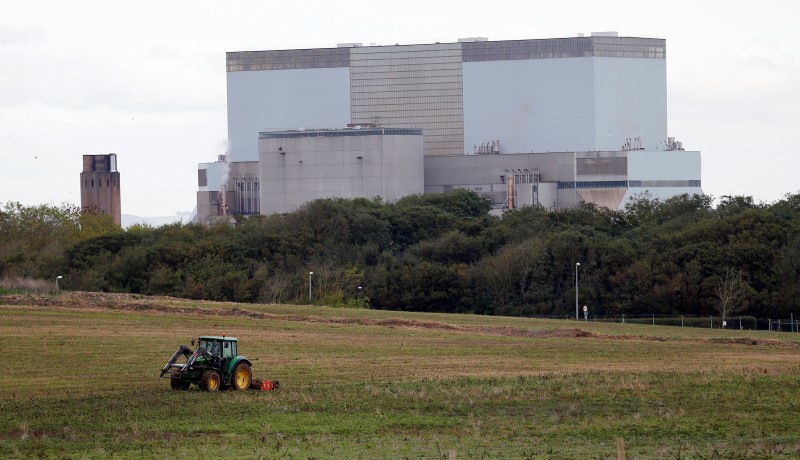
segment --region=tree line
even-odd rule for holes
[[[458,190],[449,193],[413,196],[389,204],[377,199],[323,199],[311,202],[295,212],[268,216],[237,217],[233,222],[173,224],[155,228],[137,225],[124,230],[114,225],[108,216],[98,212],[83,212],[71,205],[26,207],[14,202],[0,206],[0,276],[51,279],[59,275],[62,289],[137,293],[222,301],[320,304],[384,309],[531,316],[562,316],[574,313],[576,263],[578,267],[580,303],[589,305],[594,314],[708,315],[745,309],[751,316],[778,318],[800,311],[800,195],[791,195],[771,204],[757,203],[750,197],[724,196],[715,204],[711,196],[685,195],[661,201],[644,195],[632,200],[621,212],[589,205],[554,211],[532,206],[508,211],[499,217],[489,215],[489,203],[473,192]]]

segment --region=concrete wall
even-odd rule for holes
[[[197,200],[196,221],[202,223],[208,222],[210,217],[219,215],[218,192],[216,191],[212,192],[206,191],[197,191]]]
[[[227,72],[227,97],[229,161],[253,161],[258,159],[258,133],[267,129],[320,128],[345,127],[350,121],[350,70],[346,67],[258,71]]]
[[[371,135],[316,137],[262,138],[259,142],[260,154],[261,214],[291,212],[308,202],[320,198],[371,198],[379,196],[391,202],[407,195],[423,193],[423,152],[422,135]]]
[[[382,136],[382,142],[383,157],[382,174],[383,180],[381,197],[389,201],[395,201],[406,196],[424,193],[424,139],[419,136]]]
[[[558,194],[557,183],[553,182],[543,182],[539,184],[538,204],[547,209],[551,210],[555,210],[558,204],[557,201]]]

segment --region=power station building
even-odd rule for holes
[[[95,209],[109,214],[116,225],[121,225],[121,206],[120,183],[120,174],[117,169],[117,157],[114,153],[106,155],[83,155],[83,169],[80,175],[81,185],[81,209]]]
[[[614,32],[568,38],[492,41],[482,38],[462,39],[454,43],[385,46],[345,44],[332,48],[227,52],[227,99],[229,151],[225,162],[200,164],[207,176],[220,169],[219,184],[200,186],[197,210],[224,213],[220,203],[239,186],[234,182],[258,181],[259,208],[250,210],[259,213],[281,212],[292,207],[267,204],[285,195],[297,196],[290,187],[297,186],[286,168],[282,177],[275,164],[259,166],[257,175],[228,175],[222,170],[236,172],[239,163],[264,161],[270,133],[344,132],[348,129],[420,129],[424,158],[423,189],[426,194],[467,187],[488,197],[500,208],[530,203],[557,208],[588,201],[619,209],[632,194],[647,191],[658,199],[684,193],[700,193],[700,152],[685,152],[681,144],[667,135],[666,42],[662,39],[617,36]],[[301,196],[352,196],[353,187],[339,182],[365,179],[348,171],[346,176],[317,177],[317,193]],[[318,145],[307,150],[321,152],[303,160],[304,169],[311,163],[332,164],[328,146]],[[329,143],[333,137],[310,136],[306,142]]]

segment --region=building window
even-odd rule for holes
[[[624,188],[629,186],[628,181],[577,181],[573,182],[558,182],[558,189],[576,189],[599,188]]]

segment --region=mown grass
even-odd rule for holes
[[[511,326],[531,330],[581,327],[602,336],[586,338],[524,338],[466,331],[328,323],[201,314],[205,310],[246,307],[216,304],[178,305],[185,313],[20,306],[0,306],[0,357],[4,373],[0,404],[0,458],[92,458],[447,458],[449,448],[457,450],[459,458],[615,458],[615,438],[624,437],[628,455],[640,458],[793,458],[799,455],[800,349],[790,334],[691,329],[450,315],[438,315],[299,307],[252,307],[263,313],[320,317],[343,316],[377,319],[396,318],[478,326]],[[224,333],[240,338],[240,351],[254,361],[254,376],[282,381],[280,391],[233,393],[174,392],[157,373],[176,347],[201,334]],[[760,339],[756,345],[710,340],[721,337]]]

